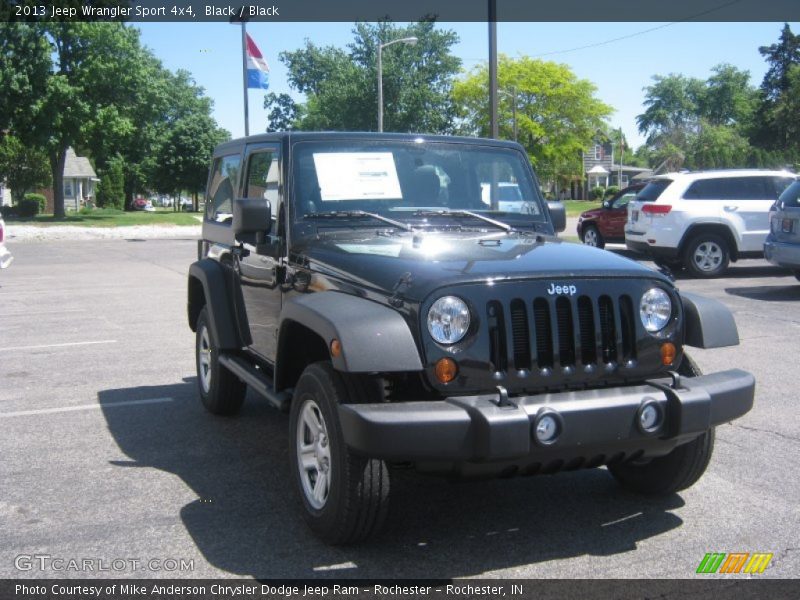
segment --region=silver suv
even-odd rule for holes
[[[770,211],[770,231],[764,245],[765,258],[773,264],[793,270],[796,277],[800,281],[800,180],[797,180],[786,189],[781,195]]]

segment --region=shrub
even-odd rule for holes
[[[5,219],[12,218],[18,216],[17,206],[2,206],[0,209],[0,215]]]
[[[25,195],[23,199],[17,204],[17,212],[20,217],[28,218],[43,213],[46,207],[46,198],[40,194],[29,193]]]
[[[596,186],[598,187],[593,188],[590,192],[591,197],[595,200],[602,200],[605,194],[605,188],[600,186]]]
[[[621,190],[618,186],[610,186],[605,189],[605,197],[609,197],[609,198],[616,194]]]

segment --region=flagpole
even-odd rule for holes
[[[247,52],[246,20],[241,22],[242,36],[242,58],[243,80],[244,113],[244,125],[245,137],[249,136],[249,117],[248,94]]]

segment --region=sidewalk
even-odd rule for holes
[[[10,245],[13,251],[13,244],[18,243],[61,241],[128,239],[189,238],[199,238],[201,234],[201,226],[151,225],[139,225],[112,227],[85,227],[64,225],[50,226],[40,226],[16,224],[7,222],[5,232],[6,243]]]

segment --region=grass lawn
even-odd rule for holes
[[[600,207],[603,202],[597,201],[567,200],[563,202],[565,205],[568,217],[578,217],[582,212]]]
[[[75,212],[68,212],[64,219],[57,219],[50,215],[41,215],[28,219],[12,218],[7,220],[8,222],[39,226],[67,225],[87,227],[112,227],[142,225],[183,225],[188,226],[200,224],[200,213],[192,213],[167,211],[150,213],[142,211],[127,212],[115,209],[94,209]]]

